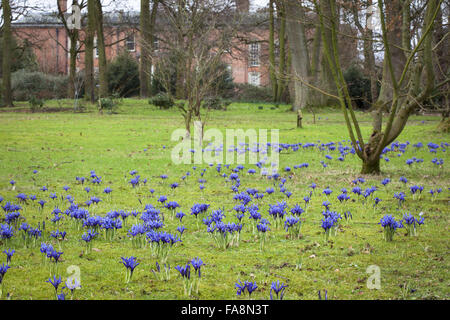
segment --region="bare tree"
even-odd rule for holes
[[[159,0],[152,0],[153,4],[150,10],[150,0],[141,0],[140,25],[140,35],[141,39],[140,43],[141,47],[140,68],[140,94],[141,98],[149,97],[152,93],[151,73],[152,67],[152,57],[154,45],[154,40],[155,38],[154,33],[156,17],[159,3]]]
[[[287,70],[288,62],[286,50],[286,12],[284,3],[280,0],[270,0],[269,3],[269,73],[271,82],[273,99],[276,102],[280,102],[287,86]],[[277,69],[276,52],[275,47],[276,49],[275,32],[277,36],[278,50],[278,67]],[[277,24],[278,21],[278,29],[276,28]]]
[[[166,27],[166,34],[160,39],[162,43],[159,50],[161,54],[157,57],[155,64],[156,72],[155,76],[170,95],[172,91],[173,77],[175,73],[175,89],[177,97],[184,98],[185,102],[178,105],[185,119],[186,137],[190,136],[192,121],[200,121],[204,128],[206,118],[201,108],[203,100],[209,96],[215,95],[217,81],[224,73],[224,68],[220,68],[224,57],[232,46],[232,41],[236,34],[237,29],[232,11],[234,5],[233,1],[205,0],[171,0],[162,2]]]
[[[10,2],[9,0],[2,0],[3,21],[2,34],[3,41],[2,48],[3,52],[2,69],[2,85],[3,105],[7,107],[13,107],[13,99],[11,87],[11,66],[12,44],[12,39],[11,24],[12,16]]]
[[[362,39],[364,60],[363,66],[365,75],[369,77],[370,81],[371,95],[371,102],[376,101],[378,94],[377,72],[376,69],[375,57],[374,42],[373,43],[374,35],[372,25],[373,24],[375,12],[374,11],[373,0],[367,0],[365,1],[360,0],[356,1],[348,1],[346,4],[348,5],[353,17],[354,23],[358,30]],[[360,17],[361,13],[364,15],[364,22],[362,22]]]
[[[318,106],[336,104],[337,102],[337,88],[332,78],[330,69],[324,53],[327,42],[324,38],[330,39],[331,36],[329,31],[322,33],[320,27],[319,20],[311,5],[311,1],[301,0],[283,0],[286,10],[287,30],[286,30],[289,48],[291,69],[288,76],[293,86],[294,98],[292,102],[292,109],[299,112],[306,107],[314,114],[314,107]],[[322,10],[328,12],[332,9],[328,7],[326,2],[319,2]],[[337,15],[338,10],[334,9]]]
[[[86,27],[84,44],[85,50],[85,93],[86,99],[93,103],[95,102],[95,93],[94,70],[94,41],[96,24],[95,9],[95,0],[87,0],[87,25]]]
[[[108,89],[107,66],[107,62],[105,46],[105,39],[103,19],[103,13],[101,0],[95,0],[95,10],[97,42],[98,59],[99,89],[99,97],[108,97]]]
[[[58,17],[62,22],[68,36],[70,44],[69,53],[69,77],[68,96],[73,97],[77,96],[77,57],[80,51],[79,44],[79,29],[71,26],[72,21],[67,20],[68,16],[67,12],[67,8],[62,8],[59,0],[57,0]],[[85,1],[83,0],[79,3],[78,0],[72,0],[72,8],[75,6],[79,6],[80,10],[86,5]]]
[[[379,16],[382,34],[382,41],[384,48],[384,67],[382,85],[385,89],[385,93],[381,93],[378,99],[374,104],[372,133],[365,144],[359,124],[352,106],[351,100],[345,80],[339,58],[337,42],[337,27],[338,21],[334,11],[336,4],[336,0],[323,0],[319,2],[326,2],[331,9],[330,13],[325,12],[316,0],[314,4],[320,18],[320,24],[323,38],[327,45],[324,46],[327,59],[335,82],[338,89],[338,97],[348,131],[356,153],[362,161],[362,173],[369,174],[380,174],[380,156],[386,146],[391,143],[400,135],[406,124],[409,116],[415,108],[429,98],[433,90],[449,82],[448,78],[441,83],[435,84],[434,68],[432,56],[433,47],[432,42],[432,34],[434,23],[442,1],[434,0],[427,1],[424,7],[420,36],[415,42],[406,40],[410,38],[409,29],[410,17],[404,14],[398,4],[393,2],[378,0]],[[391,18],[400,19],[399,23],[394,21],[393,30],[401,30],[401,35],[388,33],[386,14],[388,11]],[[387,104],[388,117],[383,129],[383,110]],[[323,37],[327,30],[331,31],[331,40]],[[401,37],[406,48],[402,48]],[[386,93],[391,90],[392,96]],[[390,2],[387,7],[384,3]],[[403,34],[407,31],[407,35]]]
[[[293,110],[297,111],[304,108],[309,108],[315,104],[314,90],[306,83],[314,84],[310,61],[310,55],[308,50],[306,29],[305,26],[306,17],[305,8],[302,1],[286,0],[285,3],[286,8],[287,30],[286,29],[292,58],[291,62],[292,64],[291,71],[292,73],[291,78],[294,83],[294,98],[292,104]]]

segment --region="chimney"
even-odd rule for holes
[[[235,0],[236,2],[237,11],[241,13],[248,13],[250,8],[250,0]]]
[[[61,9],[62,14],[63,13],[66,13],[67,11],[67,0],[58,0],[58,4]]]

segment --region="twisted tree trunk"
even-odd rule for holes
[[[95,93],[94,70],[94,46],[95,24],[95,5],[94,0],[88,0],[87,4],[88,10],[87,17],[88,21],[87,24],[87,28],[85,38],[85,96],[91,103],[95,103]]]
[[[325,53],[339,93],[339,99],[351,140],[356,153],[362,161],[362,173],[369,174],[380,174],[380,156],[384,148],[395,140],[403,130],[410,114],[415,107],[429,97],[435,87],[434,78],[434,68],[432,58],[432,32],[435,19],[442,1],[429,0],[426,6],[422,30],[422,34],[415,47],[407,55],[389,39],[398,41],[403,39],[397,35],[390,34],[386,25],[386,18],[384,5],[382,0],[378,0],[384,50],[384,66],[382,84],[385,90],[380,96],[375,106],[373,130],[367,144],[364,143],[359,124],[353,111],[350,97],[340,64],[337,50],[336,27],[337,20],[333,13],[335,5],[335,0],[321,0],[321,5],[326,1],[331,8],[331,15],[326,16],[316,0],[314,5],[319,12],[322,35],[324,35],[325,27],[324,19],[330,22],[331,33],[331,45],[325,45]],[[383,130],[383,122],[381,108],[389,103],[389,115]],[[392,2],[386,1],[390,5],[386,12],[401,12],[397,1]],[[423,71],[410,66],[415,59],[418,65],[423,65]],[[396,25],[401,25],[403,31],[408,29],[405,25],[405,20]],[[408,19],[407,14],[403,11],[401,17]],[[323,36],[325,43],[330,40]]]
[[[304,25],[305,19],[305,13],[301,1],[287,0],[285,2],[287,25],[288,25],[287,32],[289,43],[289,48],[291,52],[291,58],[294,88],[294,100],[292,103],[292,109],[296,111],[312,105],[314,104],[314,95],[312,89],[303,82],[310,82],[311,78],[311,70],[310,61],[307,44],[306,34]]]
[[[11,71],[12,49],[12,41],[11,20],[12,18],[11,13],[11,9],[10,5],[9,0],[2,0],[3,18],[3,40],[2,75],[2,90],[3,106],[8,107],[13,107],[13,99],[11,85]]]
[[[97,36],[98,62],[99,70],[99,97],[107,97],[109,93],[107,74],[107,63],[105,47],[105,43],[103,23],[103,18],[102,5],[101,0],[96,0],[95,5],[95,9]]]

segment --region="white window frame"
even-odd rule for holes
[[[136,50],[136,43],[135,34],[131,34],[127,36],[125,40],[126,49],[130,52],[135,52]],[[133,46],[133,49],[131,49],[130,50],[129,45],[131,42]],[[132,37],[132,42],[130,41],[129,40],[130,37]]]
[[[93,41],[94,49],[94,57],[97,58],[99,57],[99,52],[98,47],[97,36],[95,36]]]
[[[260,53],[261,47],[260,43],[256,42],[253,42],[249,44],[249,66],[252,67],[256,67],[260,66]]]
[[[248,73],[248,83],[255,86],[260,86],[261,84],[261,73],[259,72],[255,72],[253,71]]]

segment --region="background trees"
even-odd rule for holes
[[[154,36],[155,23],[159,4],[159,0],[153,0],[150,6],[150,0],[141,0],[140,25],[140,37],[141,53],[139,73],[140,87],[140,94],[141,98],[149,97],[152,93],[152,58],[154,46],[155,34]]]
[[[12,49],[12,39],[11,24],[12,16],[10,2],[9,0],[2,0],[3,21],[2,32],[2,93],[2,97],[4,106],[8,107],[13,106],[11,86],[11,71]]]
[[[256,71],[250,60],[249,50],[255,43],[263,65],[267,62],[270,86],[255,95],[262,99],[271,99],[277,103],[283,100],[289,91],[293,110],[307,109],[313,112],[317,106],[340,105],[356,150],[364,161],[372,162],[376,172],[377,159],[387,143],[398,136],[411,112],[428,110],[439,111],[443,116],[443,129],[448,128],[449,100],[449,80],[448,34],[449,6],[447,1],[405,0],[382,1],[374,0],[342,1],[284,0],[270,0],[266,9],[251,13],[237,12],[234,0],[142,0],[139,21],[131,19],[126,22],[126,32],[116,25],[125,16],[124,12],[110,11],[110,5],[97,0],[71,0],[70,4],[80,5],[83,10],[82,31],[67,27],[68,14],[63,1],[57,1],[58,15],[68,34],[70,45],[60,42],[70,57],[68,68],[69,79],[67,89],[69,97],[78,96],[75,84],[79,81],[77,57],[84,52],[84,81],[86,98],[92,102],[116,92],[125,95],[139,91],[140,97],[148,97],[160,90],[186,102],[178,105],[184,116],[187,133],[193,120],[205,123],[206,109],[202,108],[205,99],[216,96],[225,88],[231,93],[230,79],[229,62],[235,53],[248,58],[247,65],[238,71],[251,77]],[[5,105],[12,106],[11,72],[17,68],[18,49],[25,58],[19,68],[33,68],[33,57],[26,42],[15,40],[11,32],[11,21],[27,11],[28,7],[24,1],[2,1],[1,57],[2,71],[2,98]],[[107,50],[116,44],[105,36],[111,30],[117,33],[141,32],[138,41],[140,46],[135,55],[139,68],[125,54],[113,61],[107,61]],[[369,109],[373,114],[373,135],[364,142],[353,108]],[[139,70],[139,81],[130,73]],[[61,72],[61,65],[52,72]],[[98,63],[98,72],[93,66]],[[432,5],[436,9],[430,14]]]
[[[273,99],[274,102],[280,102],[287,88],[287,69],[290,64],[286,48],[286,7],[283,1],[270,0],[268,5],[269,17],[269,70]],[[276,61],[276,45],[278,45],[278,61]],[[275,32],[277,36],[277,41],[275,41]]]
[[[294,84],[295,98],[293,102],[293,109],[300,109],[314,106],[325,100],[328,105],[334,100],[341,106],[348,131],[356,152],[363,162],[362,173],[379,173],[380,156],[386,146],[395,140],[402,131],[411,113],[424,105],[433,101],[438,91],[448,101],[448,91],[441,92],[442,88],[448,87],[449,73],[448,67],[440,69],[441,81],[436,81],[435,73],[439,64],[439,50],[443,45],[445,36],[440,29],[440,38],[433,37],[435,22],[443,8],[442,1],[435,0],[423,1],[404,0],[384,1],[337,1],[333,0],[309,1],[286,0],[287,34],[292,57],[292,71],[291,78]],[[370,93],[363,98],[370,106],[373,116],[372,134],[365,141],[354,111],[355,101],[352,97],[365,86]],[[362,69],[368,82],[365,85],[358,66],[354,66],[344,74],[341,40],[346,38],[356,38],[362,45]],[[313,45],[308,48],[307,23],[312,18],[315,31]],[[351,29],[344,30],[342,21],[346,21],[358,31],[357,35],[352,34]],[[381,77],[377,77],[376,59],[381,61],[382,70]],[[360,87],[348,81],[360,78]],[[381,48],[380,54],[375,50]],[[386,113],[387,119],[382,118]]]
[[[166,30],[164,37],[160,39],[160,50],[166,54],[158,56],[155,66],[156,71],[155,77],[169,95],[174,94],[176,98],[185,99],[184,103],[178,104],[185,121],[186,135],[189,136],[192,121],[199,121],[203,127],[207,116],[201,112],[202,102],[209,96],[215,96],[218,89],[219,79],[225,74],[226,69],[222,67],[223,59],[233,45],[233,40],[236,36],[238,19],[233,10],[234,6],[233,1],[205,0],[194,0],[190,1],[178,0],[161,1]]]
[[[423,7],[421,27],[413,44],[411,40],[411,18],[408,11],[397,1],[393,1],[386,5],[382,0],[378,0],[379,17],[381,32],[381,40],[384,48],[383,69],[383,74],[381,82],[381,89],[378,99],[373,105],[373,120],[372,133],[365,144],[359,124],[354,112],[348,88],[344,78],[338,54],[337,37],[337,17],[335,13],[336,1],[332,0],[326,0],[319,3],[314,1],[315,7],[319,15],[321,31],[325,42],[325,53],[339,93],[339,100],[350,136],[356,153],[362,160],[362,173],[380,173],[380,156],[386,146],[395,140],[402,131],[412,111],[419,105],[428,99],[434,89],[440,86],[435,80],[432,54],[433,50],[433,41],[432,32],[435,20],[440,8],[441,1],[433,0],[427,1]],[[383,127],[383,109],[387,109],[388,117]],[[328,12],[322,8],[324,2],[332,9]],[[326,32],[331,32],[331,38],[325,38]],[[387,26],[387,21],[391,21],[391,25]]]

